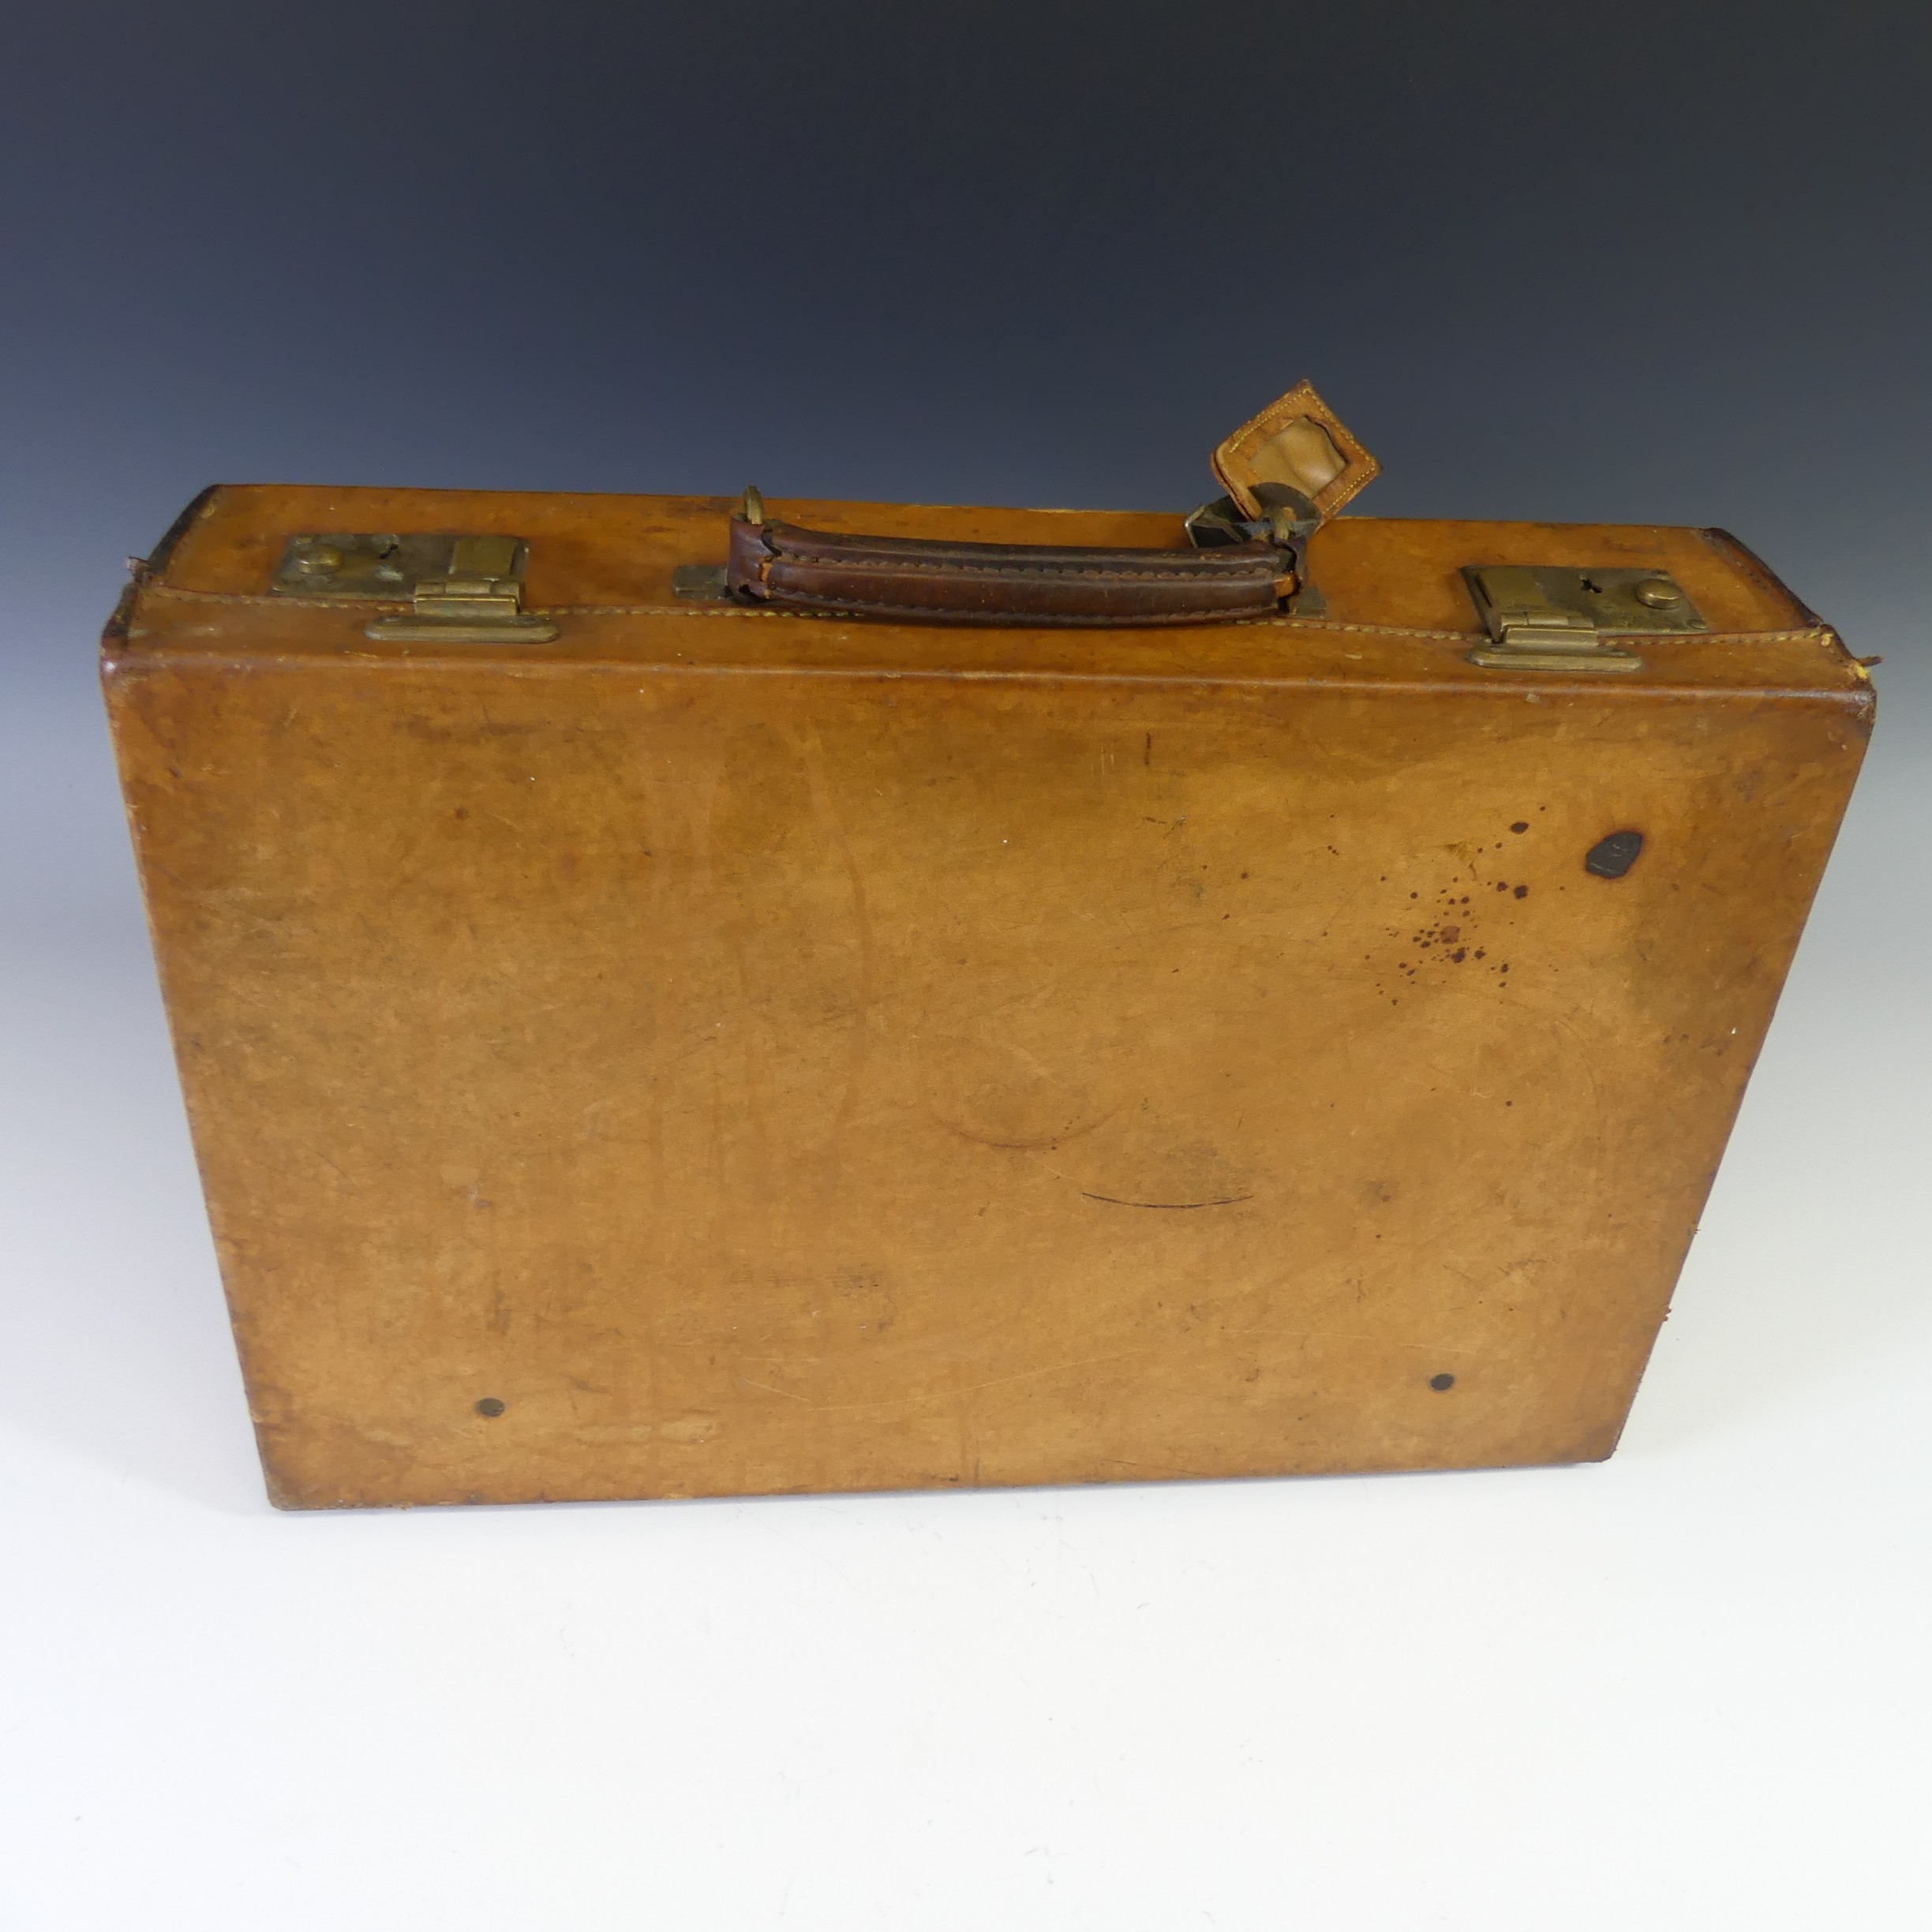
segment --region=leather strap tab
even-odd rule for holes
[[[827,533],[739,515],[731,521],[729,589],[744,600],[778,607],[917,621],[1041,627],[1188,624],[1271,612],[1293,583],[1294,560],[1271,544],[1257,540],[1204,551],[1006,545]]]
[[[1222,441],[1212,454],[1211,466],[1242,515],[1252,519],[1263,513],[1265,487],[1271,484],[1291,487],[1309,499],[1321,519],[1332,515],[1380,474],[1380,465],[1305,380]]]

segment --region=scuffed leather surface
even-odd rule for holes
[[[295,1507],[934,1487],[1563,1462],[1609,1452],[1657,1331],[1860,760],[1872,695],[1844,650],[1744,552],[1694,530],[1339,521],[1316,537],[1316,571],[1340,616],[1148,630],[990,630],[677,605],[664,595],[675,562],[713,559],[728,504],[702,500],[261,489],[216,492],[123,605],[103,656],[114,736],[202,1172],[271,1492]],[[399,526],[527,536],[534,599],[560,616],[553,643],[462,648],[366,639],[361,611],[266,594],[287,533]],[[1473,667],[1463,563],[1629,561],[1670,567],[1722,631],[1645,642],[1645,669],[1617,680]],[[901,509],[898,528],[1132,542],[1133,518]],[[1588,855],[1620,831],[1644,837],[1625,877],[1593,876]],[[881,506],[814,506],[812,524],[878,530]]]

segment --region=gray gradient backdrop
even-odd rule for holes
[[[1932,678],[1923,642],[1928,517],[1928,30],[1909,5],[876,6],[239,6],[8,8],[0,144],[0,393],[4,393],[0,810],[0,1925],[8,1932],[418,1932],[421,1928],[1282,1928],[1342,1932],[1923,1926],[1929,1612],[1925,1090]],[[279,1519],[261,1500],[93,690],[92,642],[133,552],[213,479],[792,493],[1160,507],[1197,500],[1215,437],[1307,373],[1385,462],[1365,512],[1722,523],[1885,664],[1877,747],[1623,1450],[1586,1471],[1020,1495]]]

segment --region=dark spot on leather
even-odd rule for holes
[[[1527,822],[1514,822],[1509,828],[1512,833],[1520,834],[1526,833],[1529,828]]]
[[[1584,860],[1586,871],[1607,879],[1619,878],[1627,874],[1640,855],[1645,841],[1642,833],[1627,829],[1608,834],[1589,850]]]
[[[1446,1391],[1455,1385],[1456,1378],[1452,1373],[1442,1372],[1430,1377],[1429,1386],[1432,1389],[1439,1391]]]
[[[1527,897],[1530,889],[1527,885],[1518,884],[1513,888],[1514,896],[1519,900]]]
[[[474,1406],[477,1413],[487,1417],[495,1417],[504,1413],[507,1406],[502,1399],[493,1397],[485,1397],[477,1401]]]
[[[1466,949],[1458,948],[1450,957],[1454,962],[1460,963],[1466,958]]]

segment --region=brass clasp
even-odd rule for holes
[[[543,642],[559,635],[556,624],[522,613],[521,600],[528,547],[521,539],[507,536],[334,533],[298,535],[289,540],[271,588],[277,593],[323,601],[410,600],[410,613],[374,618],[364,628],[370,638],[446,642]]]
[[[1471,662],[1487,668],[1598,672],[1628,672],[1641,668],[1644,660],[1634,652],[1606,641],[1603,634],[1687,633],[1709,628],[1668,572],[1618,567],[1584,570],[1556,567],[1488,566],[1466,567],[1462,574],[1491,640],[1467,653]]]

